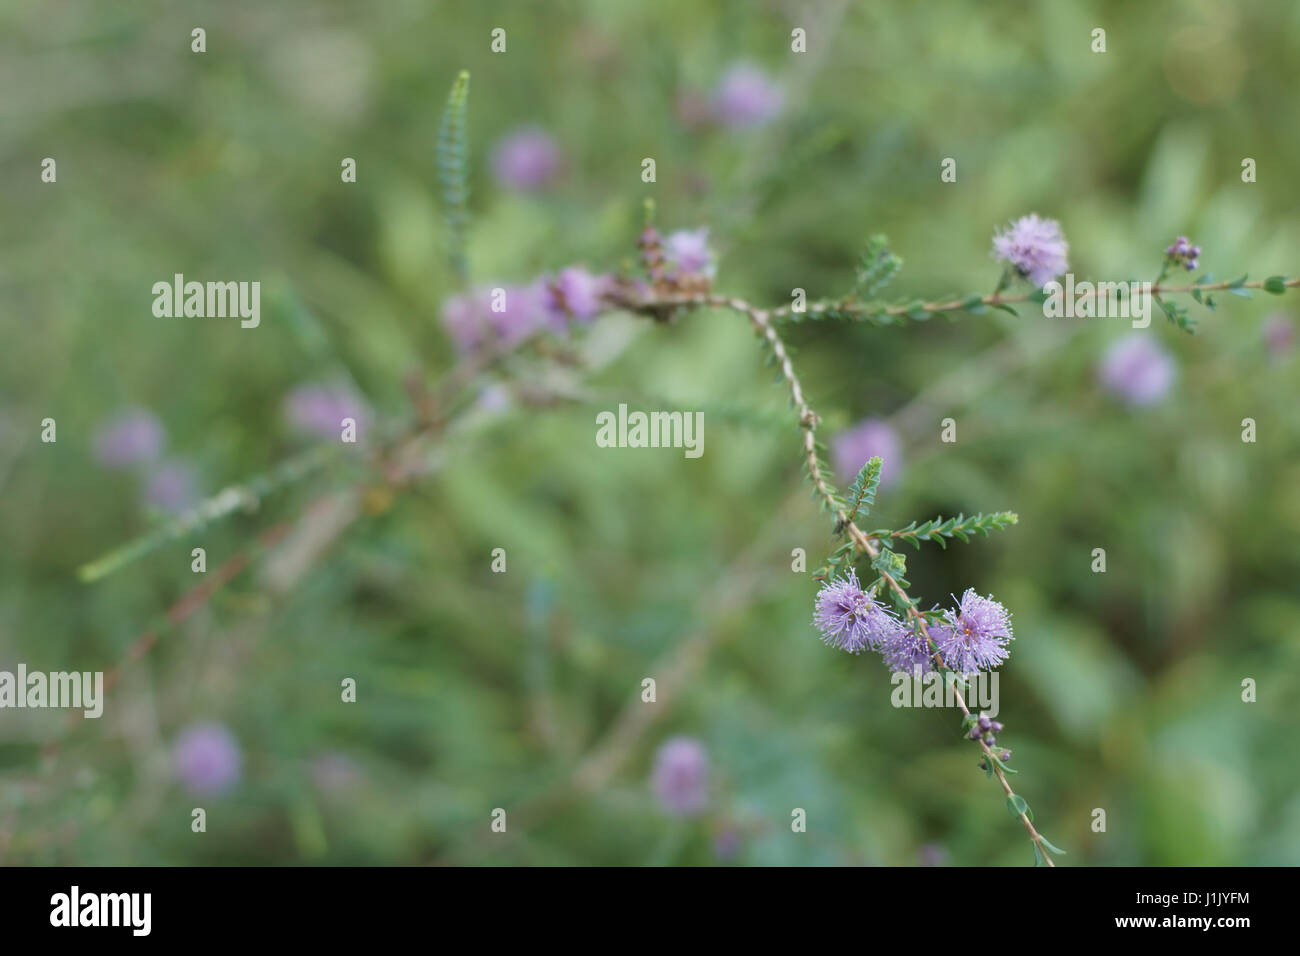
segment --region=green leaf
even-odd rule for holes
[[[878,455],[869,459],[862,467],[849,490],[851,506],[847,514],[846,524],[855,520],[856,516],[860,513],[864,516],[868,515],[874,503],[879,483],[883,461]]]
[[[1035,867],[1045,867],[1047,864],[1047,860],[1043,855],[1037,843],[1032,843],[1031,846],[1032,846],[1035,859]]]
[[[1264,281],[1263,287],[1265,291],[1275,295],[1281,295],[1285,293],[1286,289],[1286,278],[1283,276],[1271,276]]]
[[[992,752],[991,757],[993,763],[1006,774],[1015,774],[1019,772],[1011,768],[997,756],[996,752]]]
[[[877,235],[871,238],[859,261],[853,294],[862,299],[870,299],[890,282],[902,267],[903,260],[889,249],[887,236]]]
[[[467,253],[468,213],[469,188],[468,184],[469,152],[467,130],[467,106],[470,78],[468,71],[461,70],[450,90],[442,116],[436,143],[435,157],[439,181],[441,185],[444,217],[448,230],[448,249],[452,269],[462,287],[468,285],[469,273]]]
[[[1056,855],[1067,855],[1065,851],[1055,846],[1040,833],[1039,836],[1040,842],[1044,845],[1047,850]]]
[[[1015,309],[1009,305],[1002,303],[992,303],[993,307],[1016,316],[1020,315]]]
[[[1023,813],[1032,823],[1033,819],[1033,814],[1031,809],[1023,797],[1017,794],[1012,794],[1007,799],[1008,812],[1014,817],[1018,817]]]

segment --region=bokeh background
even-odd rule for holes
[[[409,381],[435,384],[462,365],[440,318],[454,287],[433,161],[440,112],[456,72],[470,69],[471,269],[476,283],[520,282],[575,262],[601,272],[629,269],[647,195],[664,229],[709,227],[722,290],[768,303],[845,291],[864,240],[882,231],[907,263],[890,293],[906,299],[992,291],[1000,269],[988,256],[993,228],[1030,211],[1061,221],[1077,276],[1153,279],[1174,236],[1190,235],[1216,277],[1285,275],[1296,266],[1300,7],[1284,2],[1025,3],[663,2],[90,3],[0,3],[0,669],[121,671],[98,722],[55,711],[0,711],[0,862],[8,864],[1028,864],[1031,848],[947,711],[893,709],[884,666],[823,647],[810,623],[816,583],[790,567],[794,547],[817,566],[833,543],[802,479],[798,429],[743,319],[705,311],[666,327],[623,315],[468,381],[455,424],[410,487],[390,488],[362,450],[346,452],[242,511],[83,585],[77,567],[146,533],[172,512],[304,452],[337,404],[364,409],[367,448],[412,414]],[[1300,859],[1294,704],[1300,689],[1300,366],[1290,343],[1295,295],[1224,300],[1188,337],[1157,316],[1145,333],[1177,373],[1143,406],[1099,384],[1099,364],[1131,330],[1120,320],[1046,320],[1033,309],[881,328],[810,322],[789,330],[799,370],[829,438],[879,418],[901,445],[876,513],[882,525],[962,511],[1016,510],[1019,526],[970,545],[908,553],[914,592],[937,604],[971,586],[1007,603],[1018,635],[999,688],[1016,783],[1068,864],[1290,864]],[[618,406],[705,411],[705,454],[595,447],[594,413]],[[261,328],[218,319],[155,319],[150,286],[174,275],[263,282]],[[657,751],[684,736],[707,761],[700,812],[677,813],[651,786]],[[522,129],[545,145],[514,179],[493,152]],[[659,702],[640,703],[642,678],[657,678]],[[790,833],[792,808],[808,811],[808,834]],[[942,158],[958,160],[958,182],[939,182]],[[656,157],[658,182],[640,182],[642,157]],[[341,158],[357,159],[358,182],[340,182]],[[57,159],[57,185],[39,182],[45,156]],[[507,53],[489,52],[492,28],[507,29]],[[1241,183],[1242,157],[1258,161],[1258,183]],[[807,29],[808,53],[790,52],[792,28]],[[939,442],[942,418],[957,420],[957,443]],[[207,29],[207,53],[190,52],[193,27]],[[39,441],[43,418],[57,419],[57,443]],[[190,571],[196,546],[209,555],[204,579]],[[340,702],[342,678],[357,680],[357,703]],[[1093,28],[1107,30],[1107,53],[1090,52]],[[208,811],[207,833],[189,830],[196,806]],[[1240,441],[1244,417],[1258,422],[1258,442]],[[507,833],[488,830],[496,807],[507,810]],[[1107,573],[1091,572],[1093,548],[1107,550]],[[1240,700],[1245,677],[1258,681],[1258,702]],[[491,572],[492,549],[506,549],[507,572]]]

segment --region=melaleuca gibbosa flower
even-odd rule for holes
[[[215,795],[228,790],[239,780],[243,756],[236,738],[223,725],[212,723],[201,723],[189,727],[180,733],[173,746],[172,761],[175,775],[192,794]]]
[[[671,273],[674,278],[712,278],[715,272],[715,263],[713,253],[708,244],[708,234],[710,230],[706,227],[695,230],[679,230],[668,235],[663,241],[663,255],[671,267]]]
[[[563,321],[569,318],[582,322],[590,322],[602,309],[601,297],[609,283],[609,277],[592,274],[583,268],[575,266],[563,269],[548,286],[548,308]]]
[[[1283,313],[1278,313],[1269,317],[1265,322],[1262,328],[1262,334],[1271,357],[1275,361],[1280,361],[1287,357],[1294,347],[1296,336],[1295,326],[1289,316]]]
[[[364,402],[349,386],[338,384],[306,384],[294,388],[286,397],[283,408],[285,417],[292,427],[304,433],[323,438],[338,439],[343,419],[350,418],[356,423],[358,431],[363,432],[370,415]]]
[[[926,674],[936,669],[927,637],[916,628],[899,624],[881,643],[880,651],[887,666],[894,673],[902,673],[917,676]]]
[[[854,570],[850,569],[846,577],[832,579],[824,583],[817,596],[814,622],[826,644],[855,654],[867,649],[878,649],[900,625],[897,620],[881,605],[862,590]]]
[[[949,610],[944,613],[945,624],[930,627],[930,632],[947,666],[955,672],[965,674],[994,669],[1008,657],[1007,643],[1013,639],[1009,613],[1003,605],[989,597],[980,596],[972,589],[967,589],[955,610]]]
[[[154,460],[160,455],[164,442],[164,430],[155,415],[143,409],[129,409],[100,427],[94,437],[94,455],[99,464],[107,468],[126,468]]]
[[[1068,269],[1068,246],[1058,222],[1030,214],[1012,222],[1004,231],[996,233],[993,240],[993,257],[1007,263],[1036,286],[1041,287]]]
[[[1105,354],[1098,369],[1098,378],[1102,385],[1130,405],[1140,407],[1156,404],[1167,395],[1177,375],[1177,367],[1173,358],[1151,336],[1138,332],[1126,336],[1116,341]]]
[[[784,99],[781,89],[773,83],[763,71],[749,63],[736,63],[731,66],[722,77],[714,94],[714,109],[717,119],[725,125],[737,128],[757,127],[766,124],[780,112]]]
[[[168,460],[159,463],[150,473],[143,492],[145,506],[167,513],[176,514],[195,506],[200,499],[197,473],[191,465],[182,461]]]
[[[1165,255],[1173,264],[1181,264],[1188,272],[1197,269],[1200,252],[1199,246],[1193,245],[1187,237],[1179,236],[1172,245],[1166,248]]]
[[[495,145],[492,158],[493,171],[498,182],[507,188],[519,191],[534,191],[550,185],[560,173],[561,159],[559,148],[552,137],[539,127],[526,127],[510,133]]]
[[[709,763],[707,752],[699,741],[688,737],[675,737],[665,742],[656,754],[652,776],[652,786],[656,796],[665,811],[678,816],[693,816],[704,810],[708,802],[708,785]]]
[[[857,474],[863,463],[873,457],[881,457],[880,486],[884,487],[898,480],[902,465],[901,441],[896,431],[883,419],[870,418],[837,435],[831,444],[831,452],[836,471],[845,481],[851,481]]]

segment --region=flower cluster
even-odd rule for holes
[[[857,654],[866,649],[879,651],[887,666],[895,673],[927,673],[935,669],[933,655],[936,648],[948,669],[964,674],[993,670],[1008,658],[1008,642],[1013,639],[1009,612],[999,603],[968,588],[956,608],[943,612],[942,623],[927,623],[924,632],[900,622],[892,613],[861,588],[855,571],[850,568],[846,576],[827,580],[818,593],[813,621],[827,645]]]
[[[1003,724],[985,714],[980,714],[974,721],[969,731],[968,735],[971,740],[981,741],[991,749],[996,745],[996,734],[1001,733],[1003,729]],[[1011,757],[1011,751],[1003,748],[998,754],[998,759],[1006,763]],[[980,769],[986,769],[986,763],[981,760]]]
[[[654,226],[646,225],[638,239],[643,265],[656,291],[665,292],[700,292],[710,290],[716,271],[716,260],[708,242],[708,229],[703,227],[695,230],[678,230],[663,238]]]
[[[1176,265],[1181,264],[1188,272],[1197,269],[1200,250],[1199,246],[1192,245],[1186,236],[1179,236],[1172,245],[1165,249],[1165,254],[1170,263]]]
[[[283,414],[291,426],[297,431],[320,438],[338,439],[343,420],[352,419],[361,434],[365,434],[370,415],[367,406],[351,387],[339,383],[299,385],[287,394],[283,404]]]
[[[112,470],[136,470],[143,479],[142,499],[146,507],[170,513],[177,513],[191,506],[199,498],[197,473],[189,463],[175,459],[163,459],[162,454],[166,441],[165,430],[157,418],[146,409],[132,408],[122,412],[99,427],[94,438],[94,457],[101,467]]]
[[[570,266],[551,277],[544,276],[522,285],[483,287],[469,293],[456,296],[444,303],[442,315],[444,324],[461,354],[471,352],[489,345],[512,348],[535,334],[547,331],[561,335],[566,334],[571,323],[589,324],[605,307],[603,297],[613,281],[609,276],[593,274],[580,266]]]

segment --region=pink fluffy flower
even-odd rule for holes
[[[993,258],[1007,263],[1036,286],[1041,287],[1068,269],[1068,245],[1057,221],[1040,218],[1037,214],[1029,214],[1011,223],[1005,230],[995,233],[993,240]]]

